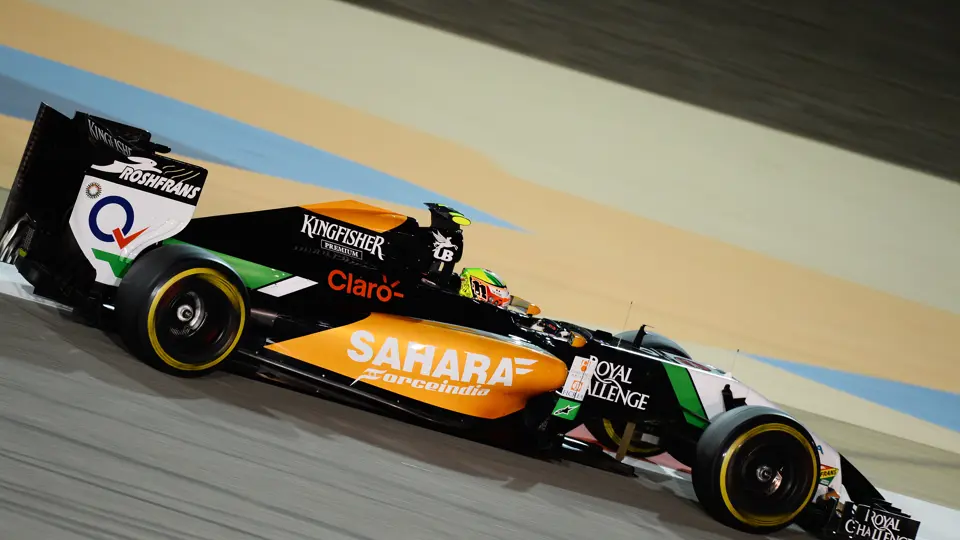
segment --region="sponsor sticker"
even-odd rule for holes
[[[126,156],[130,156],[132,152],[131,147],[119,139],[115,137],[92,120],[88,118],[87,122],[89,133],[92,139],[100,142]]]
[[[301,233],[312,239],[321,238],[321,248],[331,253],[348,257],[358,260],[363,260],[364,252],[383,261],[382,247],[385,241],[383,236],[359,231],[342,225],[326,221],[315,214],[304,214],[301,229]]]
[[[102,242],[110,243],[114,241],[121,250],[150,227],[145,227],[135,232],[131,232],[135,219],[135,213],[133,205],[124,197],[117,195],[111,195],[103,197],[93,204],[89,214],[88,225],[93,236]],[[114,227],[110,233],[103,231],[98,221],[101,212],[110,207],[117,207],[123,214],[123,224],[119,227]]]
[[[403,342],[394,336],[387,336],[378,346],[376,337],[371,331],[357,330],[351,334],[347,356],[356,363],[369,363],[373,368],[387,372],[401,372],[403,382],[398,378],[396,384],[412,384],[421,377],[428,377],[449,386],[462,387],[471,383],[490,386],[500,385],[508,387],[513,385],[514,377],[529,374],[538,360],[503,356],[498,361],[480,353],[462,351],[452,348],[441,349],[433,345],[415,342]],[[462,393],[459,395],[486,395],[486,393]],[[362,374],[357,380],[363,379]],[[391,382],[383,378],[384,382]]]
[[[836,476],[838,472],[838,468],[825,465],[821,465],[820,473],[819,478],[820,484],[825,486],[829,485]]]
[[[97,182],[91,182],[86,186],[85,191],[86,196],[91,199],[95,199],[99,197],[102,193],[102,186]]]
[[[438,231],[433,231],[432,233],[434,237],[433,250],[433,255],[434,259],[444,262],[449,262],[453,261],[455,254],[454,252],[459,248],[453,242],[452,238],[445,236]]]
[[[557,403],[553,411],[552,415],[561,418],[568,420],[574,420],[581,406],[581,403],[569,400],[565,398],[560,398]]]
[[[396,289],[401,283],[397,280],[390,283],[386,275],[382,276],[383,282],[379,283],[366,280],[360,277],[356,277],[352,272],[346,272],[335,268],[328,274],[327,283],[332,290],[363,298],[374,299],[386,304],[396,298],[403,298],[404,294]]]
[[[97,282],[109,285],[117,285],[140,250],[149,245],[173,236],[183,229],[192,217],[194,206],[171,197],[156,195],[145,189],[124,184],[121,180],[114,181],[87,175],[79,188],[69,220],[69,225],[79,247],[95,270]]]
[[[334,261],[342,263],[355,265],[360,263],[354,258],[335,252],[328,251],[315,246],[295,245],[293,251],[306,254],[324,256]]]
[[[127,158],[131,163],[117,161],[109,165],[92,165],[90,169],[118,175],[121,184],[133,185],[145,190],[194,204],[203,186],[190,182],[201,175],[199,171],[186,169],[177,169],[175,165],[167,165],[168,171],[162,171],[155,160],[137,156],[132,156]],[[170,178],[166,175],[177,175],[177,179]]]
[[[650,396],[644,393],[630,389],[633,383],[632,378],[632,367],[626,366],[603,360],[598,360],[590,384],[588,395],[606,401],[622,404],[638,410],[646,410]]]
[[[367,385],[446,410],[484,419],[499,418],[523,410],[531,397],[554,392],[561,387],[569,369],[563,361],[526,341],[453,325],[374,311],[367,317],[353,323],[265,345],[266,349],[346,377],[346,384]]]
[[[564,385],[559,393],[566,398],[578,401],[582,401],[586,395],[588,390],[598,361],[595,356],[586,357],[576,356],[569,370]]]
[[[848,516],[843,522],[839,531],[839,536],[854,540],[916,540],[920,523],[915,520],[905,517],[892,514],[879,509],[873,508],[863,505],[858,505],[852,516]]]
[[[351,386],[361,380],[375,381],[379,380],[394,385],[408,385],[413,388],[433,392],[465,396],[484,396],[489,394],[490,390],[476,385],[459,385],[446,380],[441,382],[424,380],[424,379],[396,374],[383,369],[368,368],[352,382]]]

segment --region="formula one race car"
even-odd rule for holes
[[[696,496],[709,515],[732,528],[766,534],[796,523],[819,535],[849,538],[915,538],[919,523],[891,505],[851,463],[802,424],[727,373],[692,359],[676,342],[644,329],[616,334],[538,317],[540,308],[512,294],[497,274],[477,267],[454,271],[463,254],[463,231],[470,219],[447,205],[429,203],[430,223],[426,226],[409,216],[352,200],[199,218],[193,217],[208,171],[165,155],[170,149],[152,142],[148,131],[80,112],[71,119],[42,103],[0,222],[0,257],[17,268],[38,294],[65,304],[94,324],[117,332],[132,353],[147,364],[175,376],[200,376],[231,365],[290,387],[341,395],[445,425],[470,428],[504,425],[548,447],[564,441],[564,436],[583,424],[616,459],[666,452],[690,468]]]

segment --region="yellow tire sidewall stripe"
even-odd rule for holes
[[[153,350],[163,362],[175,369],[183,371],[198,371],[212,368],[224,360],[235,348],[241,337],[245,322],[245,309],[243,297],[238,288],[219,272],[210,268],[193,268],[181,272],[166,281],[153,297],[147,316],[147,329],[149,342]],[[156,313],[160,300],[169,288],[181,280],[191,276],[196,276],[212,284],[225,294],[230,302],[240,315],[240,322],[237,334],[225,351],[215,359],[203,364],[188,364],[178,361],[163,349],[159,342],[156,325]]]
[[[720,491],[721,497],[727,509],[736,519],[751,527],[776,527],[789,522],[795,518],[812,498],[817,485],[818,474],[816,452],[806,437],[793,427],[778,423],[770,423],[755,427],[739,436],[729,447],[722,462],[720,473]],[[740,512],[733,505],[727,490],[727,472],[732,459],[743,444],[757,435],[771,431],[787,433],[797,439],[810,454],[813,481],[805,499],[806,503],[793,512],[770,517],[762,517]]]

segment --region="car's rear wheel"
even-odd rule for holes
[[[189,246],[162,246],[143,255],[127,271],[118,289],[115,304],[121,338],[133,354],[149,365],[170,374],[187,377],[201,376],[220,368],[238,345],[247,322],[249,309],[245,287],[240,279],[229,266],[205,251]]]
[[[768,534],[789,526],[812,500],[817,486],[820,462],[816,446],[808,432],[797,422],[782,412],[768,407],[743,406],[721,414],[706,429],[698,442],[696,460],[692,470],[694,488],[701,505],[716,520],[738,530],[756,534]]]

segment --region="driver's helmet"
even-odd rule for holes
[[[486,302],[502,307],[507,306],[511,299],[511,295],[507,287],[496,274],[488,270],[480,268],[464,268],[460,273],[461,285],[459,291],[460,295]]]

